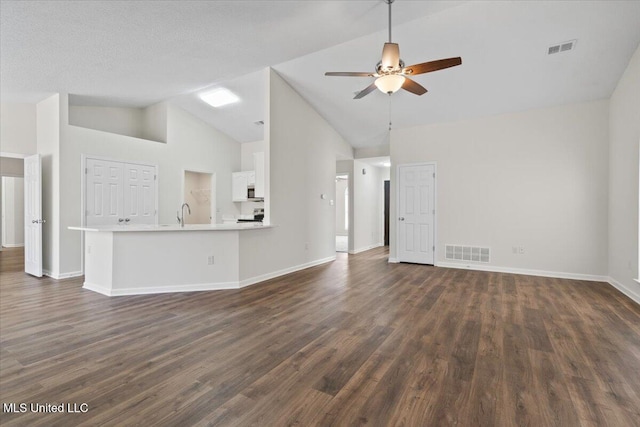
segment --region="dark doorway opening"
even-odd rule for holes
[[[387,246],[389,245],[389,226],[390,204],[390,181],[385,179],[384,184],[384,245]]]

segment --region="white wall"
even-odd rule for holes
[[[608,120],[608,100],[602,100],[457,122],[424,126],[392,131],[391,140],[392,179],[391,188],[390,257],[395,258],[396,169],[399,164],[432,161],[437,162],[437,235],[436,254],[438,263],[444,262],[444,244],[464,244],[490,247],[492,251],[490,268],[504,268],[599,276],[607,276],[607,266]],[[525,254],[512,254],[512,246],[524,246]]]
[[[255,169],[254,165],[254,161],[253,154],[259,152],[263,152],[265,148],[265,143],[262,139],[261,141],[257,141],[244,143],[241,143],[241,171],[251,171]]]
[[[335,207],[329,203],[335,192],[336,159],[338,155],[348,158],[353,156],[353,150],[334,129],[293,89],[273,70],[269,70],[268,116],[265,120],[265,166],[268,186],[266,192],[268,218],[275,227],[270,229],[240,233],[240,274],[241,280],[268,276],[304,265],[312,264],[335,257]],[[327,195],[326,200],[319,197],[323,193]]]
[[[149,107],[143,108],[117,107],[87,106],[69,105],[69,125],[76,126],[112,133],[159,142],[166,142],[166,109],[160,107],[156,104]]]
[[[231,172],[240,169],[240,150],[239,143],[177,107],[164,103],[152,107],[156,117],[167,117],[167,123],[158,120],[159,127],[166,128],[167,136],[166,144],[68,125],[68,95],[61,93],[59,102],[60,114],[60,187],[65,189],[60,194],[60,218],[58,230],[60,237],[53,251],[60,254],[58,273],[62,275],[78,274],[81,270],[81,238],[79,232],[68,230],[68,226],[77,225],[81,223],[81,180],[82,176],[81,155],[85,154],[127,161],[137,161],[158,165],[158,189],[159,223],[175,223],[177,210],[182,206],[183,170],[210,171],[216,173],[217,185],[217,207],[224,213],[237,214],[237,208],[231,201]]]
[[[0,152],[7,153],[31,155],[36,153],[37,136],[36,131],[36,104],[26,104],[2,103],[0,106]]]
[[[640,303],[640,284],[633,280],[639,277],[638,267],[639,178],[640,110],[640,46],[631,59],[610,100],[609,133],[609,239],[608,243],[609,249],[608,264],[609,274],[614,284]]]
[[[16,177],[2,176],[2,245],[6,247],[15,247],[24,245],[24,181],[23,177]]]
[[[138,108],[111,107],[89,106],[79,106],[69,105],[69,125],[78,126],[87,128],[141,138],[142,137],[143,117],[142,109]]]
[[[353,188],[354,194],[354,201],[353,205],[354,215],[354,220],[353,224],[354,232],[354,243],[353,252],[360,252],[383,244],[383,235],[381,235],[381,223],[383,220],[383,194],[384,190],[383,183],[383,175],[381,169],[361,161],[354,160]],[[362,174],[363,168],[367,174]]]

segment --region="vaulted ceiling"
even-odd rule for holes
[[[1,102],[35,102],[52,92],[70,92],[76,104],[93,105],[145,106],[168,99],[242,142],[262,139],[262,129],[253,123],[263,118],[265,105],[264,68],[271,66],[336,128],[355,148],[385,144],[389,120],[398,128],[605,98],[610,95],[640,41],[640,1],[422,1],[396,0],[393,5],[393,35],[406,65],[453,56],[462,56],[462,66],[414,77],[430,91],[421,97],[400,91],[390,97],[377,91],[362,99],[353,101],[354,92],[365,88],[373,79],[325,77],[324,71],[373,71],[387,37],[387,5],[381,0],[354,1],[56,1],[3,1],[0,5],[0,98]],[[216,110],[201,102],[197,94],[220,85],[238,92],[242,102]],[[547,46],[576,39],[575,50],[547,56]]]

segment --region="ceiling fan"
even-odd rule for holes
[[[391,42],[391,6],[394,0],[383,0],[388,4],[389,16],[389,41],[384,44],[381,61],[376,65],[375,72],[326,72],[325,76],[370,77],[374,77],[377,79],[363,90],[357,93],[354,99],[360,99],[373,91],[377,88],[384,93],[392,94],[401,88],[417,95],[422,95],[427,92],[427,89],[408,77],[448,68],[459,65],[463,62],[460,57],[443,59],[421,63],[405,67],[404,62],[400,59],[399,48],[399,44]]]

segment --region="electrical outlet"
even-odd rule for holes
[[[87,254],[91,254],[91,249],[92,249],[91,245],[88,245],[87,248]]]
[[[214,256],[212,255],[210,256],[208,256],[207,263],[209,265],[214,265]]]
[[[308,250],[309,248],[309,243],[307,243],[309,242],[305,243],[305,250]]]

